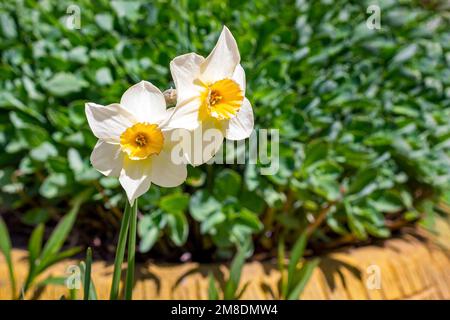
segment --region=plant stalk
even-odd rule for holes
[[[128,244],[128,260],[126,276],[125,293],[125,300],[132,300],[132,294],[134,283],[135,262],[136,232],[137,218],[137,214],[138,200],[136,199],[131,209],[131,215],[129,235]]]
[[[117,300],[119,291],[120,279],[121,277],[122,265],[124,257],[126,241],[128,231],[130,216],[131,209],[130,205],[128,201],[126,201],[125,209],[121,224],[118,243],[116,251],[114,267],[112,283],[110,295],[110,300]]]

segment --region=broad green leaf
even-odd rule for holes
[[[188,223],[185,215],[181,212],[175,212],[169,214],[167,218],[168,220],[168,229],[170,238],[177,246],[181,246],[186,242],[188,234]]]
[[[161,209],[169,213],[175,213],[184,212],[187,208],[189,204],[189,197],[185,194],[180,194],[174,193],[176,194],[170,194],[161,198],[159,205]]]
[[[3,35],[8,39],[16,38],[17,36],[17,30],[16,25],[14,20],[8,13],[4,12],[0,12],[0,26],[2,30]]]
[[[223,200],[229,197],[237,197],[240,191],[241,187],[241,180],[242,180],[240,175],[234,171],[229,169],[224,169],[215,177],[214,184],[213,192],[215,197],[219,200]]]
[[[88,84],[82,77],[73,75],[72,73],[61,72],[56,74],[48,81],[43,83],[43,86],[52,94],[56,96],[65,96],[72,93],[77,92],[86,87]]]
[[[150,251],[158,239],[159,235],[159,229],[155,226],[153,226],[146,230],[144,233],[140,234],[141,239],[139,245],[139,251],[143,253]]]
[[[191,197],[189,206],[190,212],[193,218],[198,221],[203,221],[211,215],[216,212],[221,211],[221,204],[212,196],[205,190],[200,190],[195,193]]]

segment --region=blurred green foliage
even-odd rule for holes
[[[103,177],[90,166],[89,157],[96,140],[89,129],[84,115],[84,102],[91,101],[103,104],[115,103],[129,86],[143,79],[150,81],[163,90],[173,85],[168,67],[172,57],[192,51],[207,55],[215,44],[223,24],[227,25],[237,39],[248,82],[248,96],[254,108],[257,128],[280,128],[280,171],[274,176],[260,176],[258,166],[204,166],[190,170],[188,182],[180,188],[163,189],[153,186],[140,202],[141,215],[139,226],[140,248],[144,253],[154,247],[163,253],[180,246],[187,250],[209,250],[229,257],[234,246],[253,237],[255,246],[267,250],[275,248],[279,234],[292,243],[307,225],[327,207],[325,224],[316,229],[310,241],[327,242],[339,235],[350,235],[362,240],[368,237],[390,237],[390,227],[386,220],[416,220],[424,212],[432,219],[436,199],[450,182],[450,42],[449,13],[439,8],[439,2],[377,1],[381,8],[381,30],[371,30],[366,27],[367,7],[375,1],[275,1],[221,1],[75,1],[80,10],[80,29],[67,29],[68,8],[74,1],[19,0],[0,3],[0,147],[0,204],[2,208],[22,212],[21,220],[26,224],[36,225],[65,212],[71,196],[87,188],[95,188],[95,195],[85,206],[87,213],[108,227],[107,223],[97,210],[104,202],[107,209],[123,208],[125,199],[116,179]]]

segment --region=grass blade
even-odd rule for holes
[[[98,300],[98,298],[95,286],[91,275],[90,283],[89,287],[88,300]],[[85,275],[86,277],[86,266],[85,262],[81,261],[79,265],[80,266],[81,278],[83,286],[84,289],[86,281]]]
[[[49,260],[55,254],[60,250],[67,238],[73,226],[78,213],[79,209],[81,205],[86,199],[90,194],[90,193],[83,192],[74,198],[71,209],[67,215],[63,217],[54,230],[45,245],[42,251],[41,257],[41,261]]]
[[[29,272],[30,274],[34,272],[36,266],[38,261],[38,258],[42,249],[42,244],[44,232],[45,229],[43,224],[39,224],[33,231],[30,237],[28,245],[29,257]]]
[[[285,267],[285,246],[284,237],[281,237],[278,243],[277,250],[277,259],[278,269],[280,273],[279,294],[279,299],[284,298],[287,296],[287,289],[288,291],[287,283]]]
[[[74,247],[63,251],[51,256],[49,259],[43,260],[41,261],[37,267],[35,272],[36,276],[51,266],[65,259],[69,258],[78,253],[83,249],[80,247]]]
[[[110,300],[117,300],[118,297],[120,280],[125,250],[126,240],[128,232],[131,208],[128,201],[126,201],[125,209],[120,228],[118,244],[116,250],[114,267],[112,284],[110,294]]]
[[[307,234],[305,231],[298,239],[294,245],[294,246],[291,253],[290,260],[288,266],[287,285],[288,291],[291,291],[293,285],[293,281],[296,269],[298,264],[304,253],[305,247],[306,249],[307,239]]]
[[[240,247],[238,251],[231,264],[230,271],[230,275],[229,279],[226,284],[225,288],[224,297],[225,300],[232,300],[236,298],[236,292],[239,285],[242,270],[245,260],[246,251],[244,248]]]
[[[312,273],[319,263],[320,259],[317,258],[313,260],[305,262],[303,266],[300,271],[299,280],[292,290],[290,292],[287,298],[289,300],[297,300],[304,289],[310,278],[312,274]]]
[[[12,293],[12,297],[14,300],[16,289],[16,284],[13,267],[11,255],[11,250],[12,246],[10,236],[7,228],[6,225],[1,217],[0,218],[0,252],[2,252],[5,258],[8,268],[9,275],[11,286]]]
[[[87,249],[86,256],[86,266],[84,276],[84,300],[89,300],[90,287],[91,281],[91,275],[92,255],[92,251],[90,247]]]
[[[215,279],[213,274],[211,271],[209,274],[209,278],[208,295],[208,299],[211,300],[218,300],[219,298],[219,294],[215,283]]]
[[[128,245],[128,251],[127,270],[126,274],[125,295],[125,300],[132,300],[132,293],[134,284],[134,280],[136,244],[136,236],[137,214],[138,200],[136,199],[131,209],[130,225]]]

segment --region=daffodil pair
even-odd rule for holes
[[[123,95],[119,103],[104,106],[93,103],[86,103],[86,115],[90,126],[94,134],[99,140],[91,156],[91,162],[96,169],[107,176],[118,176],[131,204],[138,197],[147,191],[152,183],[164,187],[175,187],[184,182],[187,175],[186,164],[199,165],[211,159],[220,148],[224,138],[232,140],[241,140],[249,137],[253,128],[253,111],[250,103],[245,97],[245,74],[240,62],[240,55],[236,42],[228,28],[224,27],[217,43],[207,59],[193,52],[174,58],[170,64],[171,71],[177,92],[177,102],[174,108],[166,109],[166,103],[162,92],[148,81],[142,81],[128,89]],[[205,133],[209,130],[214,131],[214,140],[211,147],[211,139],[206,139],[202,133],[200,141],[193,138],[200,132]],[[177,146],[181,146],[184,162],[177,159]],[[188,138],[182,141],[174,140],[175,136],[186,136],[186,131]],[[209,153],[203,152],[209,143]]]

